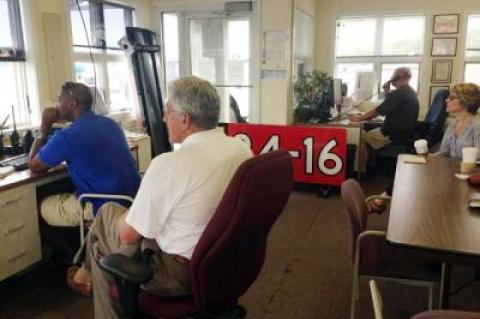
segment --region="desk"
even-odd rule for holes
[[[394,189],[390,209],[390,215],[387,232],[387,240],[393,243],[458,254],[480,255],[480,214],[472,213],[468,208],[468,200],[475,189],[466,182],[455,177],[454,173],[459,172],[459,161],[454,160],[439,156],[427,156],[427,164],[407,164],[403,162],[401,154],[398,159],[395,178]]]
[[[67,168],[63,165],[52,169],[46,173],[42,174],[34,173],[29,170],[15,172],[0,180],[0,240],[2,243],[0,246],[0,281],[20,271],[41,260],[41,245],[38,221],[38,216],[36,194],[36,187],[68,176]]]
[[[354,165],[353,170],[357,172],[365,172],[365,167],[360,166],[362,156],[366,156],[361,153],[365,151],[362,146],[363,141],[364,125],[367,124],[381,124],[384,122],[379,120],[373,119],[368,121],[358,122],[352,122],[346,119],[337,118],[325,123],[299,123],[300,125],[305,126],[328,127],[334,127],[345,128],[347,131],[347,144],[356,146]]]
[[[478,255],[480,255],[480,214],[471,212],[468,208],[468,201],[475,189],[466,182],[457,178],[453,175],[459,171],[459,161],[439,156],[427,156],[427,164],[407,164],[403,162],[404,155],[400,155],[397,162],[393,195],[390,208],[390,215],[386,237],[388,241],[394,244],[406,245],[425,250],[425,254],[429,257],[443,263],[444,271],[440,298],[442,308],[448,306],[449,287],[451,264],[459,262],[473,266],[478,265]]]

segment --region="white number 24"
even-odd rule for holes
[[[343,165],[342,159],[336,154],[330,151],[337,146],[337,141],[333,138],[322,148],[316,164],[321,173],[328,176],[333,176],[342,171]],[[314,137],[308,137],[303,140],[303,144],[305,148],[305,173],[310,175],[313,174],[314,166],[314,155],[313,153]],[[279,149],[280,139],[279,135],[272,135],[259,152],[261,154]],[[244,141],[251,149],[251,139],[247,134],[241,133],[234,136]],[[326,162],[330,160],[334,163],[333,167],[327,167]],[[298,153],[298,151],[291,151],[291,153],[295,152]]]

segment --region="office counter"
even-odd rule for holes
[[[360,160],[361,156],[365,156],[362,153],[363,150],[361,146],[363,142],[363,137],[364,129],[365,125],[381,125],[383,122],[383,120],[375,119],[359,122],[352,122],[346,119],[337,118],[325,123],[298,123],[303,126],[326,127],[332,127],[345,128],[347,131],[347,144],[356,146],[354,163],[353,170],[357,172],[365,172],[366,167],[360,167]]]
[[[35,173],[29,170],[18,171],[0,179],[0,281],[23,270],[42,259],[38,217],[39,213],[37,207],[37,187],[68,177],[68,171],[66,165],[60,165],[44,173]],[[150,144],[148,139],[143,139],[130,146],[132,154],[137,162],[140,172],[144,173],[150,161]]]
[[[61,165],[43,174],[35,173],[27,170],[15,172],[0,180],[0,281],[16,273],[41,260],[41,246],[38,219],[36,187],[69,176],[65,165]]]

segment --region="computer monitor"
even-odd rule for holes
[[[342,104],[342,80],[340,79],[334,79],[333,82],[333,99],[334,105],[338,106]]]
[[[323,89],[322,94],[321,100],[319,102],[315,111],[314,117],[321,122],[325,122],[329,121],[331,116],[330,113],[330,109],[334,104],[334,95],[333,80],[329,80]]]

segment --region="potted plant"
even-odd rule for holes
[[[316,115],[317,110],[322,101],[322,94],[328,83],[332,78],[325,72],[314,70],[313,72],[300,75],[294,85],[295,111],[294,113],[296,122],[306,122]]]

